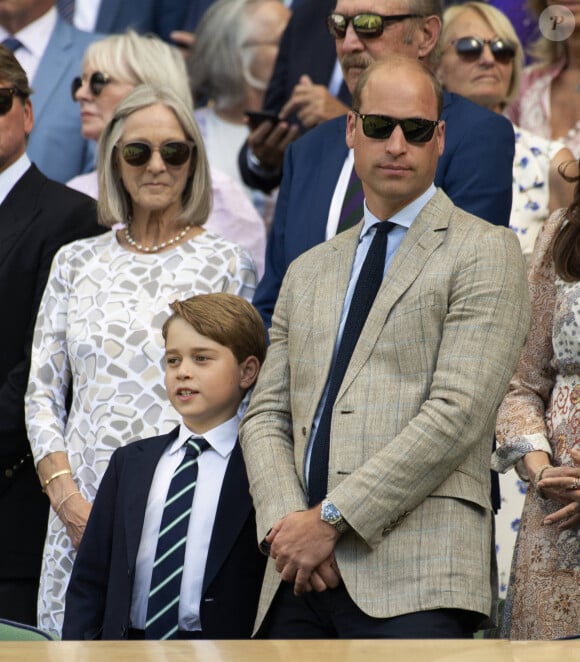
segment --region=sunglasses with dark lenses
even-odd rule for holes
[[[126,163],[132,166],[137,167],[143,166],[148,163],[152,156],[153,151],[157,149],[165,163],[170,166],[182,166],[188,161],[195,147],[192,142],[173,141],[162,144],[159,148],[153,148],[150,144],[143,142],[133,142],[123,145],[120,150],[122,157]]]
[[[352,22],[353,29],[358,36],[364,38],[375,38],[381,36],[385,26],[413,18],[421,18],[420,14],[396,14],[388,16],[371,13],[363,13],[352,16],[336,13],[332,13],[326,18],[328,32],[336,39],[341,39],[345,38],[349,22]]]
[[[361,119],[364,135],[370,138],[384,140],[390,137],[397,125],[401,127],[404,137],[407,142],[420,143],[426,143],[432,139],[435,129],[438,125],[439,121],[430,120],[419,118],[400,119],[382,115],[370,114],[362,114],[356,111],[353,111],[355,115]]]
[[[503,64],[507,64],[514,59],[516,52],[514,45],[500,38],[485,40],[473,37],[463,37],[452,42],[458,55],[462,58],[469,61],[475,61],[480,57],[486,44],[488,45],[493,56],[496,61]]]
[[[0,88],[0,116],[8,113],[11,109],[13,105],[13,97],[18,96],[24,98],[24,96],[18,88],[14,87],[8,88]]]
[[[88,83],[91,94],[96,97],[100,95],[106,85],[113,80],[107,75],[98,71],[92,74],[88,80]],[[71,92],[73,101],[76,101],[76,95],[86,79],[84,76],[79,76],[74,78],[71,84]]]

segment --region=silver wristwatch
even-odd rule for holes
[[[350,526],[343,517],[339,510],[329,499],[325,498],[321,504],[321,520],[333,526],[338,532],[342,534],[349,530]]]

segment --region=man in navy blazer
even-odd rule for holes
[[[102,481],[80,546],[67,593],[62,638],[71,640],[96,639],[128,639],[130,632],[129,618],[136,560],[150,485],[160,457],[166,448],[177,436],[179,427],[168,434],[132,443],[115,451]],[[203,583],[200,615],[204,639],[236,639],[249,638],[252,632],[266,559],[258,550],[254,510],[249,492],[248,482],[240,446],[236,443],[226,470],[214,525]],[[107,593],[101,589],[107,585],[115,588]]]
[[[80,74],[83,55],[88,45],[102,36],[81,31],[67,23],[56,11],[54,0],[27,0],[27,3],[15,3],[0,7],[0,25],[9,35],[17,38],[23,44],[13,52],[28,72],[27,62],[39,46],[37,36],[50,29],[50,35],[33,76],[29,76],[33,90],[31,100],[34,107],[35,125],[29,139],[27,151],[31,159],[46,176],[57,181],[65,182],[77,175],[94,169],[94,143],[83,138],[81,134],[80,110],[71,97],[70,87],[72,79]]]
[[[346,115],[319,125],[288,147],[284,159],[283,172],[273,225],[267,244],[265,273],[257,287],[253,300],[268,328],[283,278],[291,261],[307,250],[334,235],[342,201],[332,201],[349,151],[345,143]],[[437,169],[435,185],[441,187],[457,206],[494,224],[508,226],[511,207],[514,136],[512,125],[502,116],[482,108],[457,95],[445,93],[442,117],[446,122],[445,148]],[[382,34],[371,39],[358,36],[349,21],[345,37],[336,41],[337,52],[348,88],[353,90],[361,70],[373,61],[395,52],[427,60],[436,45],[441,29],[441,4],[436,0],[432,0],[432,14],[417,19],[397,21],[385,26]],[[349,16],[367,12],[385,15],[403,13],[392,8],[393,3],[386,0],[372,3],[368,0],[337,0],[335,11]],[[408,0],[404,13],[419,14],[423,3]],[[328,216],[335,213],[334,227]]]

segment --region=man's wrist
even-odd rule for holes
[[[330,525],[341,535],[349,530],[350,526],[343,516],[339,509],[334,505],[330,499],[326,498],[321,502],[320,519]]]
[[[270,175],[270,176],[279,174],[281,170],[279,167],[272,167],[262,162],[255,154],[249,146],[248,147],[247,152],[248,164],[251,170],[260,174]]]

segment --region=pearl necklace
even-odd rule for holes
[[[178,235],[164,242],[162,242],[158,245],[148,246],[144,246],[136,241],[132,235],[130,229],[130,223],[125,227],[124,232],[125,238],[128,244],[135,248],[139,251],[145,253],[155,253],[178,242],[185,237],[190,230],[192,226],[188,224]]]

